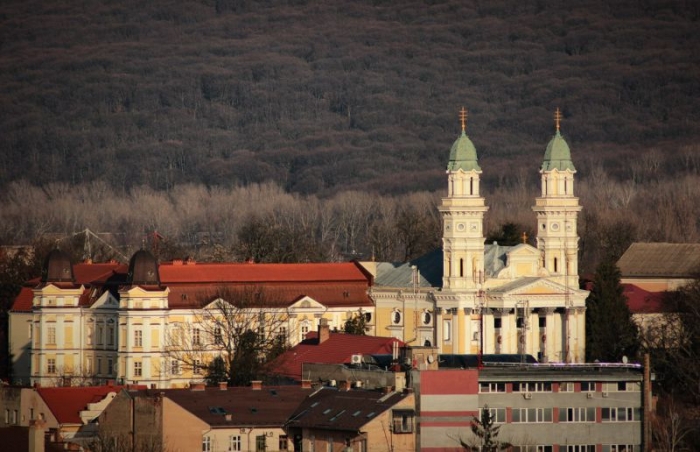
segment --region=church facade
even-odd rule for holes
[[[533,213],[538,228],[534,245],[524,243],[514,246],[502,246],[497,243],[485,244],[483,225],[488,208],[480,189],[481,168],[478,163],[476,148],[466,133],[466,114],[462,109],[462,132],[451,148],[447,168],[447,193],[439,208],[442,215],[442,248],[406,264],[374,263],[366,264],[376,277],[371,292],[376,311],[376,335],[393,335],[412,346],[430,346],[445,354],[530,354],[544,362],[583,362],[585,358],[585,302],[588,292],[578,288],[578,250],[577,217],[582,208],[574,194],[575,170],[569,147],[559,130],[561,116],[557,110],[555,134],[547,146],[541,168],[541,195],[534,200]]]

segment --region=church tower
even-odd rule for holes
[[[466,133],[467,112],[463,107],[460,113],[462,129],[461,134],[452,146],[447,169],[448,179],[448,190],[447,197],[443,198],[439,209],[443,217],[443,290],[476,289],[483,279],[484,261],[484,245],[483,224],[484,214],[488,210],[484,198],[480,196],[479,190],[481,169],[478,164],[476,149]]]
[[[542,266],[557,280],[569,287],[578,287],[578,253],[577,216],[581,209],[578,200],[574,195],[574,176],[576,170],[571,159],[570,149],[560,132],[561,113],[558,108],[555,113],[556,133],[548,144],[540,171],[541,177],[541,196],[537,198],[533,210],[537,216],[537,247],[542,255]]]

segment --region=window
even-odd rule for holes
[[[638,445],[636,446],[628,444],[616,444],[612,445],[602,445],[602,452],[630,452],[641,451],[641,447]]]
[[[223,345],[223,340],[221,327],[215,327],[214,330],[214,344],[217,345]]]
[[[505,393],[506,391],[505,383],[480,383],[479,392],[484,393],[495,393],[493,392]]]
[[[535,423],[552,422],[552,408],[514,408],[512,411],[512,423]]]
[[[202,442],[202,452],[211,452],[212,448],[211,449],[212,443],[211,438],[209,437],[203,437]]]
[[[641,392],[641,386],[639,382],[604,382],[603,385],[603,392]]]
[[[430,325],[432,321],[432,314],[429,312],[425,311],[423,314],[422,319],[424,325]]]
[[[199,359],[195,359],[193,363],[193,373],[196,375],[201,375],[202,368],[201,366],[201,362]]]
[[[414,429],[414,410],[393,410],[392,414],[393,432],[396,433],[412,433]]]
[[[526,382],[524,383],[513,383],[513,392],[551,392],[551,382]]]
[[[99,375],[102,373],[102,359],[101,357],[97,357],[96,366],[96,374]]]
[[[489,408],[489,412],[492,418],[494,423],[505,423],[506,421],[506,409],[504,408]]]
[[[611,408],[604,407],[602,410],[602,422],[624,422],[637,421],[641,420],[641,408],[621,407],[609,407]]]
[[[502,327],[502,318],[498,317],[494,317],[494,328],[497,329],[503,328]]]
[[[259,435],[257,436],[256,437],[256,452],[264,452],[266,449],[266,439],[265,435]]]
[[[143,334],[142,330],[138,329],[134,331],[134,346],[137,347],[142,347],[143,339]]]
[[[16,425],[18,422],[18,410],[13,410],[12,415],[11,423]]]
[[[572,382],[563,382],[559,384],[559,392],[574,392],[574,383]]]
[[[596,386],[595,382],[581,382],[581,392],[595,392],[596,390]]]
[[[538,318],[539,328],[546,328],[546,317],[540,317]]]
[[[596,445],[559,445],[559,451],[564,452],[596,452]]]
[[[11,410],[7,409],[5,411],[5,423],[8,424],[9,424],[10,420],[10,411]]]
[[[86,369],[85,369],[87,374],[90,375],[93,373],[93,358],[91,357],[87,357],[86,362]]]
[[[281,326],[280,328],[279,326],[279,331],[277,337],[278,341],[282,344],[286,344],[287,342],[287,328],[283,326]]]
[[[102,345],[103,343],[103,332],[104,328],[102,325],[98,325],[97,328],[97,336],[96,341],[98,345]]]
[[[108,326],[107,335],[108,346],[109,345],[114,345],[114,330],[115,332],[114,326]]]
[[[306,336],[309,332],[309,327],[308,323],[305,323],[301,325],[301,339],[302,341],[306,339]]]
[[[112,375],[113,373],[113,361],[112,359],[108,359],[107,364],[107,373],[108,375]]]
[[[134,365],[134,376],[137,377],[141,377],[142,375],[142,363],[140,362],[135,362]]]
[[[200,329],[198,328],[194,328],[192,334],[192,341],[193,345],[201,345],[200,333]]]
[[[47,344],[55,345],[56,343],[56,328],[54,327],[48,327],[47,332]]]
[[[50,374],[55,374],[57,369],[56,368],[56,359],[54,358],[48,358],[47,361],[47,373]]]
[[[93,328],[92,326],[88,326],[87,328],[86,343],[88,345],[92,345],[93,343]]]
[[[180,373],[180,368],[179,361],[175,360],[172,360],[171,363],[171,375],[179,375]]]
[[[229,450],[234,452],[243,450],[241,448],[241,436],[230,436],[229,439]]]
[[[553,452],[553,446],[549,445],[526,445],[524,446],[513,446],[512,452]]]
[[[559,422],[596,422],[596,411],[595,407],[570,407],[568,408],[559,408]]]
[[[450,342],[451,340],[451,321],[449,320],[444,320],[443,323],[443,338],[445,342]]]
[[[402,319],[400,311],[394,311],[392,314],[392,323],[395,325],[397,325],[401,323],[401,319]]]
[[[35,419],[34,414],[34,408],[30,408],[30,420],[34,420]]]
[[[288,450],[288,437],[284,435],[280,435],[279,438],[279,442],[278,449],[281,451]]]

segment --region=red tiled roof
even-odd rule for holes
[[[322,282],[280,283],[276,284],[263,282],[255,285],[255,290],[262,294],[263,304],[275,306],[288,306],[306,296],[310,297],[326,306],[333,307],[352,307],[373,306],[367,292],[368,286],[366,281],[350,281],[343,284],[330,282],[326,283]],[[170,308],[188,308],[202,306],[212,301],[220,296],[225,299],[227,290],[233,295],[238,290],[245,291],[245,284],[189,284],[185,285],[171,285],[168,300]]]
[[[108,394],[112,392],[118,393],[124,386],[95,386],[93,387],[66,387],[44,388],[37,388],[37,391],[57,420],[59,424],[83,424],[79,413],[87,408],[88,403],[94,403],[101,400]]]
[[[624,291],[623,292],[627,299],[627,305],[632,313],[661,313],[666,311],[663,302],[664,292],[650,292],[633,284],[623,284]]]
[[[339,307],[360,307],[373,305],[366,291],[372,283],[372,277],[355,262],[343,263],[267,264],[227,263],[163,263],[159,265],[161,285],[170,289],[169,304],[170,308],[187,308],[198,307],[216,298],[215,294],[223,287],[232,291],[250,285],[270,294],[265,303],[272,302],[286,307],[307,295],[326,306]],[[86,289],[79,299],[79,306],[89,306],[109,287],[115,287],[126,282],[127,265],[116,263],[95,264],[91,263],[77,263],[73,267],[76,284],[67,283],[66,289],[86,285]],[[37,278],[27,283],[13,305],[13,311],[31,311],[32,293],[31,288],[39,285],[41,281]]]
[[[11,309],[11,311],[20,312],[31,312],[32,308],[33,296],[33,292],[31,288],[27,287],[23,287],[17,297],[16,297]]]
[[[330,337],[319,345],[317,337],[306,339],[280,356],[272,362],[271,369],[276,374],[298,380],[302,380],[302,363],[322,363],[343,364],[350,363],[352,354],[362,354],[366,355],[379,354],[391,354],[393,350],[393,343],[398,342],[400,347],[404,345],[402,341],[395,338],[355,335],[340,333],[330,333]]]
[[[359,281],[364,281],[368,279],[365,273],[354,263],[314,263],[292,264],[261,264],[239,263],[204,263],[184,264],[162,263],[159,267],[161,284],[167,285],[175,283],[248,283],[281,282],[325,282],[336,281],[340,282]]]

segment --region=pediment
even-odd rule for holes
[[[325,310],[327,307],[312,298],[308,296],[304,296],[300,298],[290,306],[290,310]]]
[[[495,294],[499,294],[505,297],[512,295],[514,296],[525,295],[563,295],[568,292],[571,293],[571,289],[568,289],[564,286],[558,283],[545,278],[524,278],[492,289],[491,292]]]
[[[162,294],[161,296],[166,296],[171,291],[167,287],[162,290],[147,290],[139,286],[131,286],[127,289],[124,289],[119,292],[126,294],[129,297],[150,297],[159,296],[158,294]]]
[[[527,244],[519,244],[511,249],[507,254],[508,258],[525,258],[530,257],[539,258],[540,254],[539,250]]]
[[[119,301],[108,291],[104,292],[90,307],[90,309],[119,309]]]

